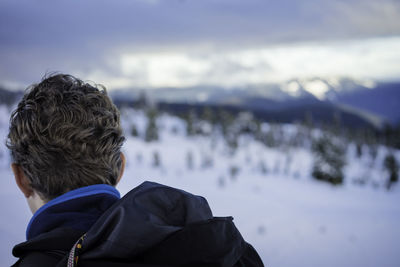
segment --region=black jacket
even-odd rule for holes
[[[184,191],[154,183],[146,182],[131,191],[115,203],[102,214],[87,232],[69,227],[61,227],[50,230],[14,247],[13,254],[21,259],[13,266],[66,266],[71,250],[78,256],[77,262],[79,266],[115,267],[138,266],[263,266],[262,261],[252,246],[246,243],[234,224],[231,217],[213,217],[207,202],[203,197],[195,196]],[[79,249],[74,245],[83,236]]]

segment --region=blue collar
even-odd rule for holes
[[[48,219],[52,217],[53,222],[51,226],[53,227],[61,224],[65,225],[69,223],[64,222],[65,218],[62,217],[69,217],[62,214],[68,212],[73,212],[78,209],[84,202],[93,201],[93,205],[101,205],[101,207],[96,207],[96,212],[103,212],[117,200],[120,198],[120,193],[112,186],[104,184],[97,184],[76,189],[68,192],[58,197],[51,200],[37,210],[30,220],[26,232],[26,236],[27,240],[41,233],[42,232],[36,228],[49,228],[40,224],[49,224]],[[103,202],[99,204],[98,198],[94,197],[103,197]],[[91,223],[98,214],[92,216],[90,223]],[[84,214],[85,210],[80,210],[78,216],[80,216],[79,214]],[[95,196],[97,195],[103,195],[101,196]],[[50,230],[52,229],[45,229]],[[89,229],[82,229],[87,230]]]

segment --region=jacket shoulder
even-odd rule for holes
[[[39,267],[56,266],[59,261],[65,257],[73,245],[84,232],[68,228],[59,228],[40,235],[32,239],[16,245],[13,249],[13,255],[20,259],[12,266],[19,267],[33,267],[37,266]]]
[[[253,246],[248,243],[246,243],[246,248],[243,254],[239,260],[234,266],[235,267],[264,267],[264,265],[259,255],[253,247]]]
[[[64,253],[56,251],[49,251],[45,252],[33,251],[31,252],[26,254],[17,261],[12,267],[53,267],[57,265],[58,263],[65,255]]]

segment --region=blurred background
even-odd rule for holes
[[[25,230],[31,215],[22,194],[18,192],[9,169],[10,159],[5,144],[10,114],[27,86],[40,80],[47,73],[56,72],[68,73],[90,82],[103,84],[121,111],[123,126],[127,140],[124,149],[128,162],[126,173],[117,188],[124,194],[145,180],[150,180],[184,189],[207,198],[215,216],[232,215],[244,238],[254,246],[267,266],[400,266],[400,205],[400,189],[398,184],[400,151],[400,2],[396,0],[280,0],[113,0],[59,1],[41,0],[0,0],[0,156],[0,208],[3,214],[0,223],[1,265],[11,265],[15,260],[11,255],[12,246],[25,239]]]

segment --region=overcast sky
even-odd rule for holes
[[[347,76],[359,79],[390,80],[400,80],[400,0],[187,0],[87,0],[83,1],[61,0],[0,0],[0,84],[12,87],[24,87],[33,82],[37,82],[47,71],[62,71],[105,84],[108,88],[138,87],[189,86],[203,84],[213,84],[227,87],[287,80],[293,78],[320,76]]]

